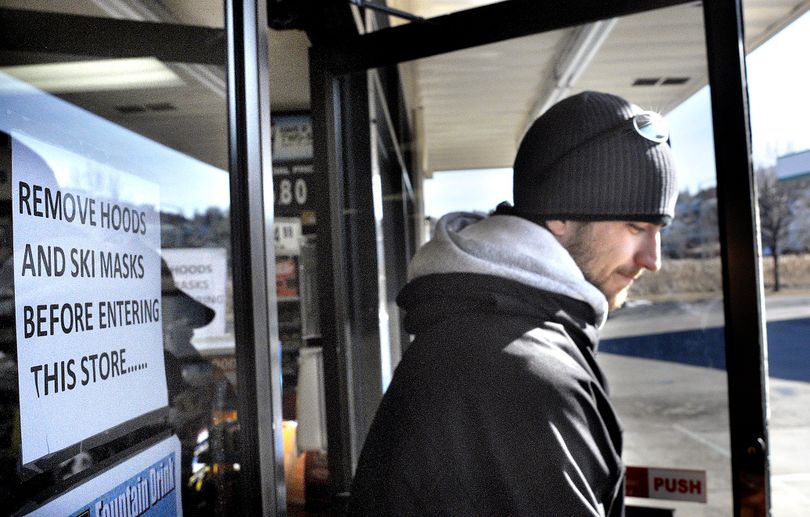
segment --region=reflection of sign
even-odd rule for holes
[[[275,251],[276,255],[296,255],[300,253],[300,241],[302,234],[301,218],[276,218],[273,224]]]
[[[275,212],[277,216],[292,217],[301,217],[304,210],[313,213],[313,190],[316,186],[312,181],[313,167],[312,160],[313,154],[311,118],[307,115],[276,115],[272,118],[273,162],[273,188]],[[304,225],[315,225],[314,217],[307,217],[304,221]]]
[[[634,497],[703,502],[707,502],[706,472],[701,470],[667,469],[628,466],[626,470],[626,496]]]
[[[311,190],[311,177],[313,170],[312,163],[297,163],[299,164],[275,165],[273,169],[274,205],[278,215],[286,216],[297,215],[304,209],[311,209],[313,204],[313,198]]]
[[[274,161],[279,161],[303,159],[311,159],[313,154],[312,126],[310,117],[306,115],[293,115],[289,116],[274,116],[271,122],[272,156]]]
[[[15,304],[22,449],[22,463],[28,463],[167,404],[162,337],[160,239],[160,223],[156,209],[160,196],[157,185],[141,181],[138,188],[139,204],[130,203],[107,191],[88,192],[61,187],[40,153],[63,157],[66,168],[76,156],[30,139],[12,139],[12,206]],[[127,174],[107,167],[105,174],[138,182]],[[75,418],[92,413],[92,418]]]
[[[185,248],[183,249],[163,249],[162,254],[168,266],[177,287],[196,300],[214,310],[215,315],[212,321],[204,327],[193,330],[196,338],[220,336],[225,335],[226,279],[227,272],[226,257],[226,250],[222,248]]]
[[[296,257],[290,257],[276,256],[276,287],[277,295],[280,299],[289,298],[294,298],[299,296],[298,264]]]
[[[117,516],[175,516],[182,515],[180,491],[180,442],[175,435],[141,452],[49,502],[28,515],[45,517],[54,515],[98,517]]]
[[[282,178],[274,180],[276,205],[285,206],[289,206],[294,204],[300,206],[306,205],[308,198],[308,189],[305,177],[297,178]]]

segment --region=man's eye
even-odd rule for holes
[[[632,224],[628,224],[628,226],[631,230],[632,233],[636,234],[644,232],[644,228],[643,228],[638,225],[634,224],[630,223]]]

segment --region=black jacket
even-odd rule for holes
[[[597,342],[594,309],[587,303],[492,275],[469,273],[442,273],[418,277],[407,285],[397,300],[407,312],[405,327],[415,338],[400,362],[368,435],[356,470],[349,513],[356,515],[546,515],[555,516],[624,515],[621,426],[608,398],[605,380],[593,356]]]

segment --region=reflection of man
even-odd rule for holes
[[[418,252],[409,269],[410,280],[397,299],[407,312],[405,327],[416,337],[398,367],[368,435],[357,469],[350,506],[352,513],[368,515],[624,515],[621,428],[608,396],[605,379],[595,359],[598,330],[610,309],[621,305],[632,282],[645,270],[659,270],[660,230],[672,217],[677,192],[664,120],[612,95],[587,91],[560,102],[535,122],[522,141],[514,165],[514,207],[502,203],[491,217],[452,213],[439,220],[435,238]]]
[[[222,370],[203,358],[191,342],[195,328],[200,328],[210,323],[215,315],[213,310],[195,300],[177,287],[165,260],[161,259],[162,275],[161,283],[165,365],[170,408],[170,422],[181,441],[182,449],[181,475],[185,483],[192,473],[192,461],[200,433],[206,431],[211,439],[214,433],[212,426],[215,421],[230,418],[223,415],[231,412],[235,413],[236,401],[233,389]],[[223,454],[221,450],[209,452],[208,459],[213,454]],[[217,442],[215,446],[220,447],[224,444]]]

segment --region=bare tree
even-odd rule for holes
[[[782,253],[788,229],[793,217],[790,194],[784,183],[779,182],[774,166],[767,168],[757,168],[756,173],[759,192],[758,198],[760,214],[761,233],[763,244],[770,248],[773,264],[774,291],[781,290],[779,263],[780,253]]]

